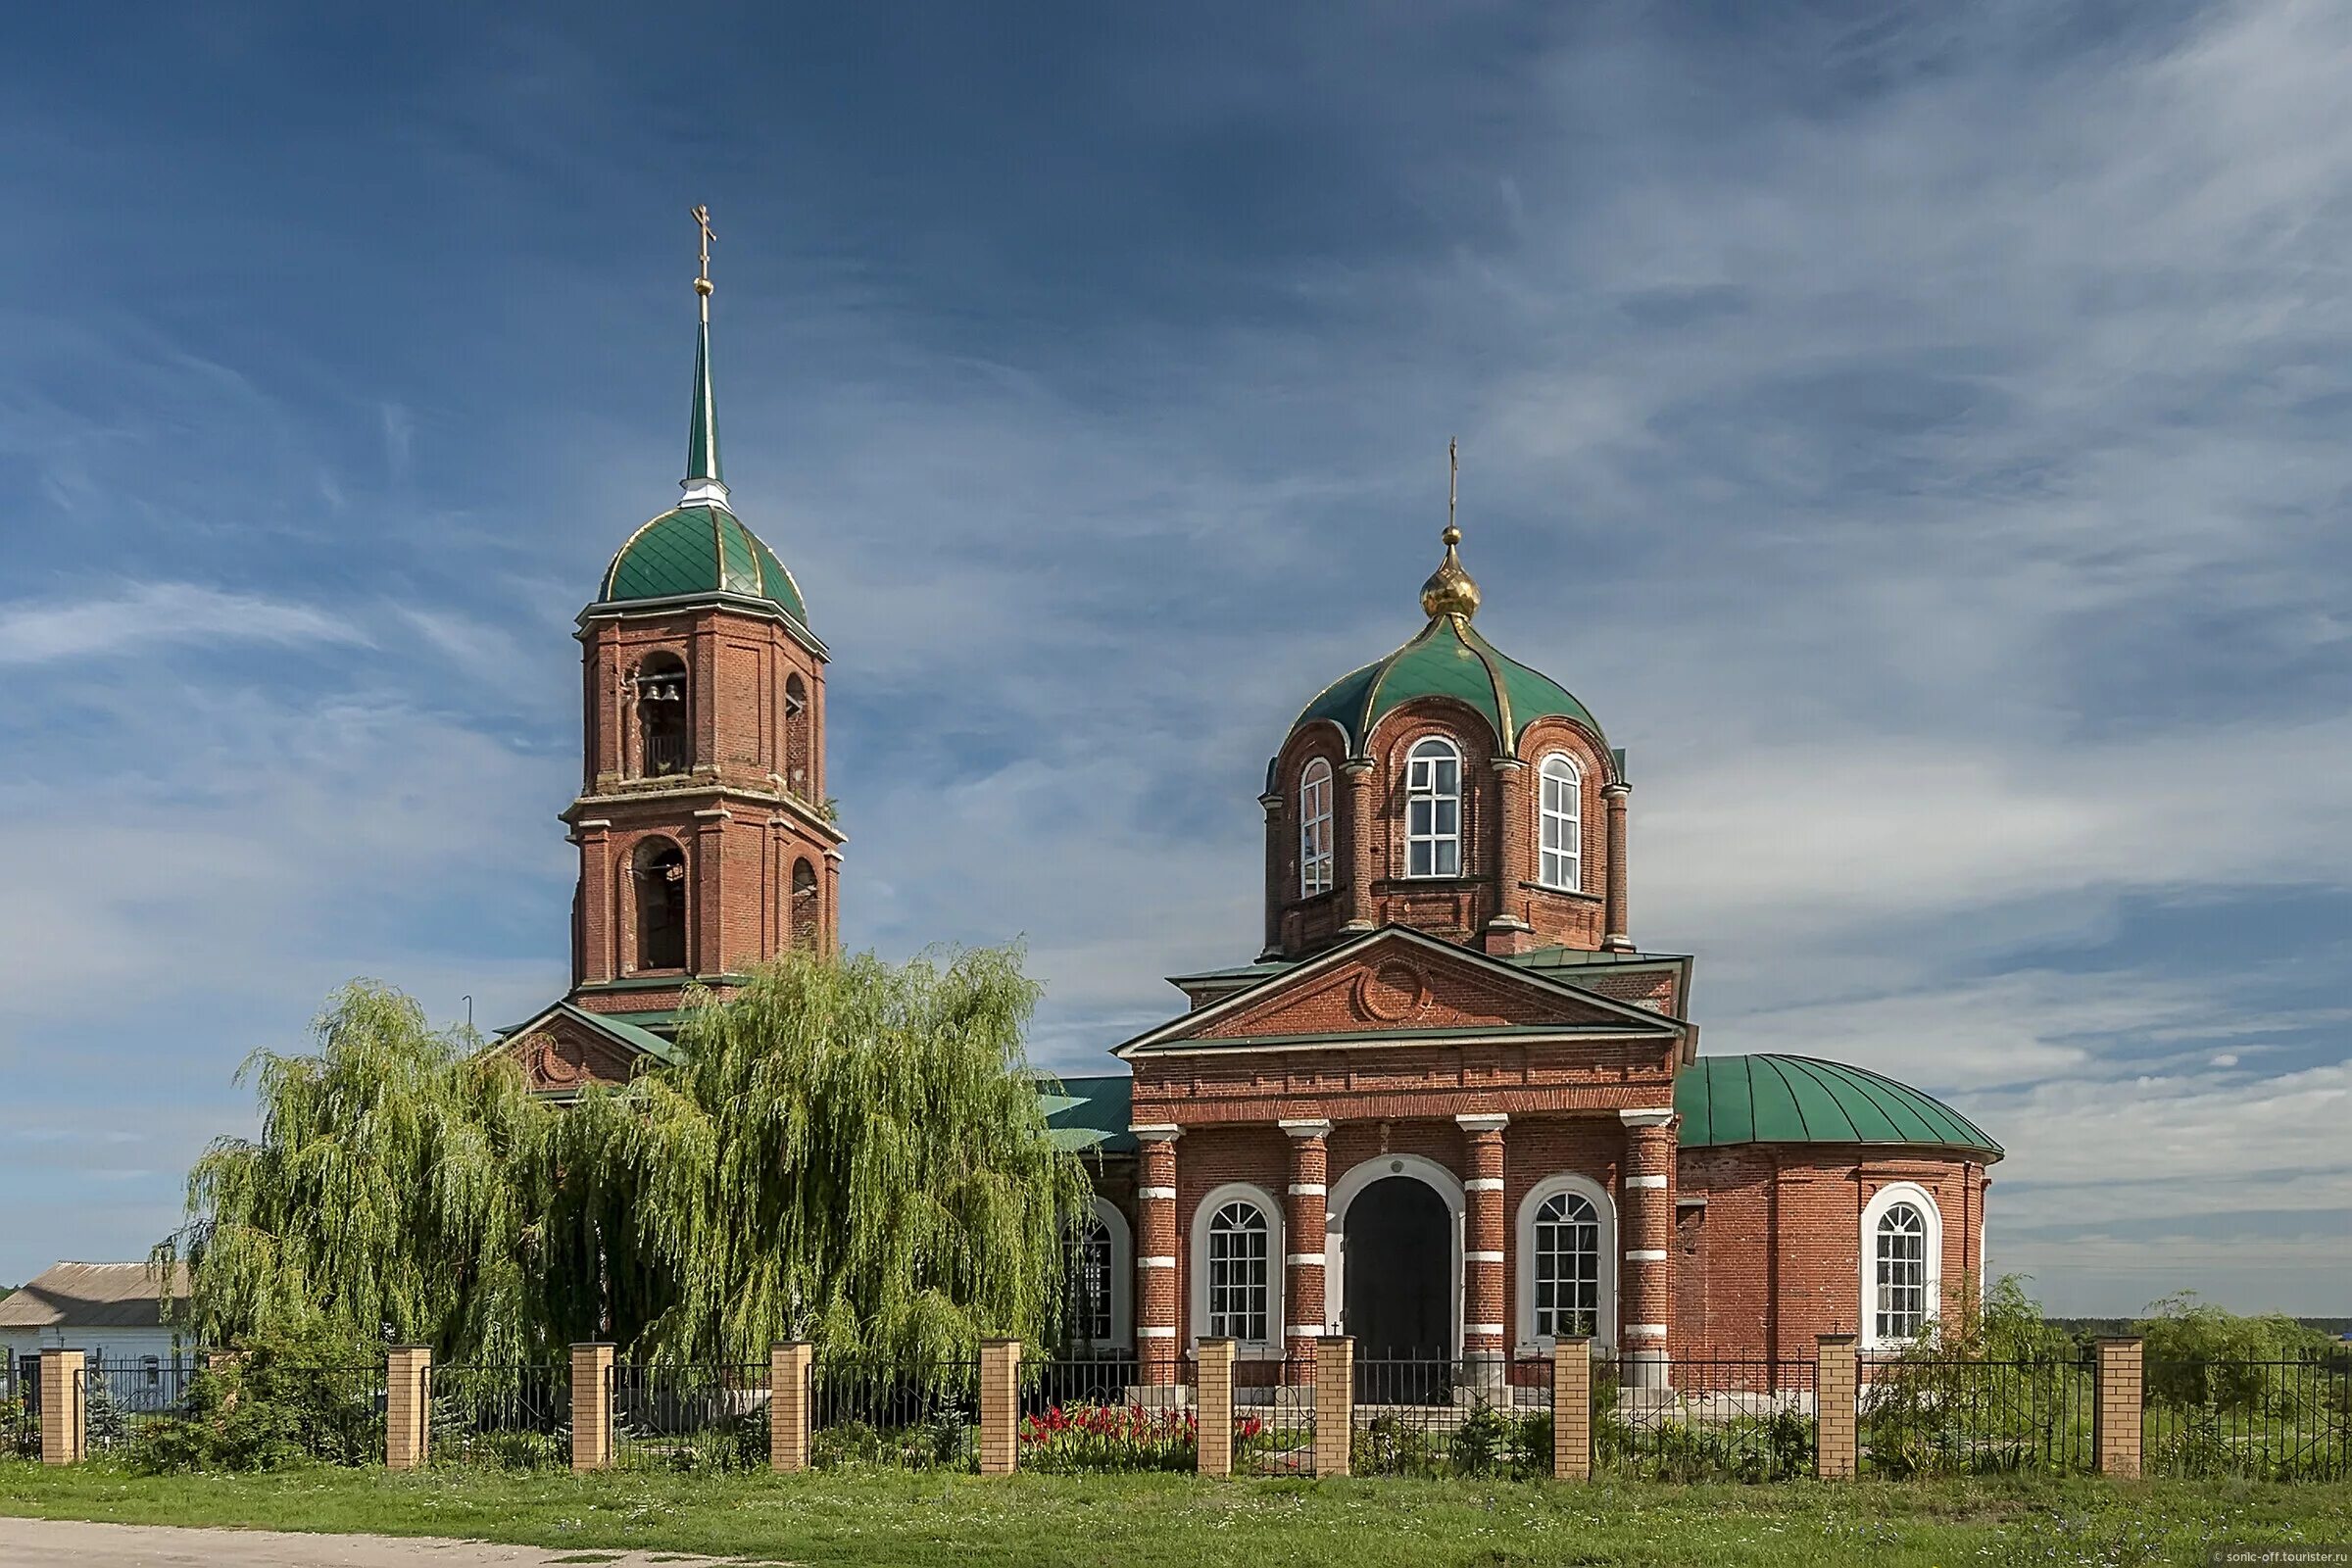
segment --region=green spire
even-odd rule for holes
[[[681,484],[688,504],[728,505],[722,472],[714,402],[710,371],[710,301],[713,287],[708,274],[710,246],[715,236],[710,226],[708,208],[700,205],[692,211],[701,235],[701,265],[695,284],[700,313],[686,472]]]

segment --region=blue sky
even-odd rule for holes
[[[2352,405],[2352,11],[2317,0],[2211,6],[1403,6],[572,12],[561,27],[474,7],[49,9],[11,17],[0,67],[0,1279],[69,1256],[134,1256],[173,1222],[187,1158],[251,1113],[228,1076],[254,1045],[292,1046],[331,986],[363,973],[410,988],[439,1017],[508,1023],[562,989],[571,860],[555,816],[577,782],[575,613],[617,542],[676,494],[691,350],[692,203],[714,210],[718,393],[737,503],[796,572],[833,651],[831,771],[848,831],[845,935],[887,953],[1023,935],[1049,991],[1034,1049],[1068,1069],[1179,1004],[1158,977],[1254,955],[1263,760],[1315,688],[1406,636],[1443,519],[1446,438],[1462,439],[1464,558],[1488,590],[1481,629],[1574,688],[1633,757],[1633,929],[1646,947],[1694,952],[1704,1050],[1801,1050],[1877,1067],[1946,1096],[2009,1144],[1992,1192],[1990,1250],[2059,1309],[2125,1312],[2181,1286],[2242,1307],[2352,1311],[2352,640],[2343,540]]]

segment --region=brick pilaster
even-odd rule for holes
[[[612,1387],[615,1348],[605,1343],[582,1343],[571,1346],[570,1366],[571,1466],[574,1471],[600,1470],[611,1466],[612,1456]]]
[[[1346,761],[1339,771],[1346,782],[1347,814],[1343,863],[1348,893],[1346,931],[1371,930],[1378,922],[1372,895],[1374,876],[1374,849],[1379,837],[1379,825],[1373,818],[1373,763],[1366,759]]]
[[[1176,1141],[1182,1130],[1172,1126],[1145,1126],[1132,1129],[1142,1145],[1136,1268],[1137,1334],[1141,1379],[1146,1386],[1170,1386],[1177,1381],[1178,1336],[1177,1262],[1179,1244],[1176,1210]]]
[[[1231,1338],[1204,1338],[1200,1342],[1197,1374],[1197,1469],[1201,1475],[1230,1476],[1233,1466],[1233,1381],[1235,1347]]]
[[[732,815],[723,806],[695,809],[690,867],[692,891],[687,913],[692,940],[686,958],[689,973],[706,974],[729,972],[735,966],[727,947],[726,920],[728,901],[726,868],[727,831]]]
[[[611,822],[604,818],[588,818],[576,823],[571,839],[579,849],[581,886],[578,929],[574,944],[574,984],[609,981],[615,978],[614,956],[622,917],[616,906],[619,898],[612,856]]]
[[[40,1455],[43,1465],[79,1464],[86,1456],[86,1352],[80,1349],[46,1348],[40,1351],[39,1391]]]
[[[1494,854],[1495,904],[1482,938],[1485,952],[1497,956],[1526,952],[1535,945],[1532,929],[1523,914],[1523,885],[1533,879],[1531,863],[1533,828],[1528,766],[1521,759],[1505,756],[1492,759],[1498,808],[1495,815],[1496,837]]]
[[[1607,820],[1607,858],[1604,908],[1604,949],[1614,951],[1635,951],[1629,933],[1627,858],[1628,818],[1627,802],[1630,786],[1620,782],[1605,785],[1601,791]]]
[[[805,1341],[771,1345],[769,1367],[769,1464],[773,1471],[792,1473],[807,1470],[809,1460],[811,1346]]]
[[[2099,1338],[2094,1344],[2093,1421],[2094,1465],[2098,1474],[2127,1478],[2141,1476],[2144,1410],[2144,1345],[2137,1337]]]
[[[428,1347],[412,1345],[389,1348],[386,1354],[386,1415],[385,1463],[387,1470],[402,1471],[419,1468],[430,1456],[430,1377],[431,1353]]]
[[[980,1431],[979,1436],[979,1470],[982,1475],[1010,1475],[1017,1464],[1018,1370],[1022,1348],[1019,1340],[987,1340],[981,1347],[979,1369]]]
[[[1295,885],[1285,875],[1284,863],[1285,816],[1283,795],[1271,791],[1258,797],[1265,818],[1264,903],[1264,937],[1260,961],[1279,956],[1283,950],[1283,909],[1294,895]]]
[[[1623,1256],[1620,1351],[1627,1384],[1644,1389],[1670,1386],[1667,1343],[1675,1299],[1674,1208],[1673,1180],[1676,1163],[1675,1112],[1669,1107],[1620,1110],[1627,1141],[1621,1207]]]
[[[1350,1474],[1353,1401],[1352,1366],[1353,1339],[1342,1336],[1328,1336],[1317,1342],[1316,1356],[1314,1464],[1318,1478],[1343,1477]]]
[[[1292,1142],[1286,1210],[1286,1231],[1289,1249],[1285,1261],[1286,1383],[1312,1382],[1316,1343],[1324,1334],[1327,1314],[1326,1268],[1328,1140],[1333,1125],[1327,1120],[1285,1120],[1280,1125]]]
[[[1818,1337],[1815,1373],[1817,1440],[1817,1476],[1822,1479],[1851,1479],[1857,1474],[1857,1340],[1852,1334]]]
[[[1464,1136],[1467,1171],[1464,1250],[1464,1314],[1462,1351],[1465,1357],[1500,1357],[1505,1352],[1509,1329],[1504,1320],[1505,1221],[1503,1211],[1504,1131],[1509,1117],[1498,1114],[1458,1114],[1455,1119]]]
[[[1552,1423],[1553,1436],[1552,1474],[1558,1479],[1587,1479],[1591,1473],[1592,1342],[1583,1338],[1562,1338],[1555,1341],[1552,1364]]]

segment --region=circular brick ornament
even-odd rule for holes
[[[1357,978],[1354,999],[1358,1010],[1370,1019],[1383,1024],[1397,1024],[1417,1017],[1429,1006],[1428,979],[1418,967],[1400,958],[1392,958]]]

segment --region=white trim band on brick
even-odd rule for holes
[[[1290,1266],[1325,1266],[1326,1254],[1320,1250],[1315,1252],[1292,1253],[1286,1255],[1286,1263]]]
[[[1140,1338],[1150,1340],[1173,1340],[1176,1336],[1176,1329],[1171,1326],[1141,1326],[1135,1331]]]
[[[1286,1329],[1286,1339],[1320,1339],[1326,1332],[1320,1325],[1289,1325]]]
[[[1138,1267],[1149,1269],[1173,1269],[1176,1265],[1176,1259],[1172,1256],[1144,1256],[1137,1260]]]
[[[1128,1130],[1139,1140],[1148,1142],[1174,1141],[1182,1136],[1183,1128],[1175,1124],[1135,1124]]]
[[[1622,1108],[1618,1113],[1622,1124],[1630,1128],[1635,1127],[1663,1126],[1672,1121],[1675,1111],[1670,1104],[1664,1107]]]
[[[1625,1178],[1625,1186],[1630,1190],[1664,1190],[1668,1184],[1668,1178],[1663,1175],[1632,1175]]]
[[[1500,1178],[1471,1178],[1462,1183],[1466,1192],[1499,1192],[1503,1190],[1504,1184]]]
[[[1454,1118],[1459,1128],[1466,1132],[1498,1132],[1507,1127],[1510,1117],[1503,1113],[1459,1113]]]
[[[1624,1331],[1628,1338],[1663,1339],[1667,1337],[1669,1332],[1668,1326],[1659,1324],[1627,1324]]]
[[[1499,1250],[1468,1250],[1463,1253],[1464,1261],[1471,1263],[1489,1263],[1499,1264],[1504,1261],[1504,1253]]]
[[[1326,1183],[1291,1183],[1286,1190],[1290,1196],[1324,1196],[1326,1192]]]
[[[1291,1138],[1328,1137],[1333,1129],[1333,1123],[1327,1119],[1284,1119],[1277,1122],[1278,1128]]]
[[[1470,1336],[1495,1338],[1501,1338],[1505,1331],[1504,1326],[1499,1324],[1474,1324],[1465,1326],[1465,1335]]]
[[[1624,1254],[1625,1260],[1631,1262],[1663,1262],[1669,1254],[1665,1249],[1635,1249],[1626,1250]]]
[[[1174,1200],[1177,1195],[1175,1188],[1146,1186],[1138,1190],[1139,1198],[1144,1200]]]

